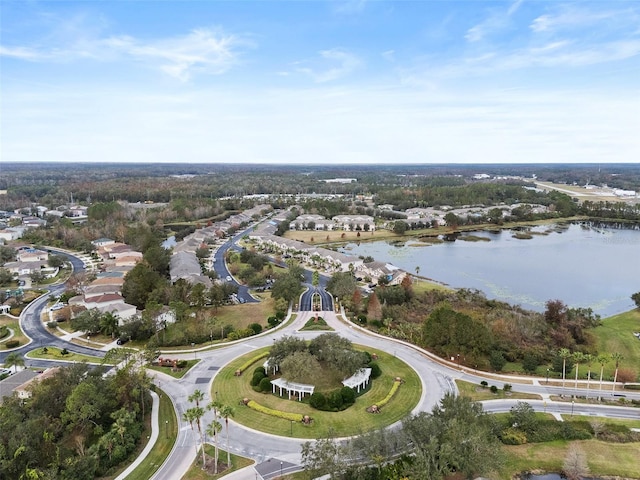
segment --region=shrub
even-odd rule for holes
[[[506,392],[511,392],[512,390],[512,385],[508,383],[505,383],[503,386],[503,391]]]
[[[250,400],[247,404],[248,407],[256,411],[280,418],[286,419],[291,421],[302,422],[303,418],[302,414],[286,412],[276,410],[263,406],[252,400]]]
[[[263,370],[261,371],[255,371],[250,382],[250,385],[255,387],[259,385],[262,380],[267,377]]]
[[[327,404],[326,398],[323,393],[319,392],[314,392],[310,397],[309,402],[310,406],[314,408],[319,410],[323,410],[326,408]]]
[[[250,329],[255,333],[252,334],[256,335],[262,332],[262,327],[260,324],[256,323],[252,323],[247,327]]]
[[[498,389],[496,385],[491,385],[490,390],[494,394],[498,392]]]
[[[366,325],[367,323],[367,316],[364,314],[359,314],[357,317],[358,322],[363,325]]]
[[[5,343],[7,349],[15,348],[19,346],[20,344],[21,343],[17,340],[10,340]]]
[[[339,410],[342,408],[344,401],[343,403],[343,398],[340,390],[335,390],[337,391],[334,391],[329,394],[328,403],[329,408],[333,410]]]
[[[369,368],[371,368],[371,379],[375,379],[379,377],[382,373],[381,369],[378,363],[376,362],[370,362],[369,364]]]
[[[254,368],[253,374],[254,374],[258,372],[265,374],[265,370],[263,366],[258,366]]]
[[[56,321],[51,321],[47,322],[47,327],[51,329],[56,329],[58,326],[58,322]]]
[[[487,388],[488,386],[488,382],[484,380],[480,382],[480,384],[483,388]]]
[[[490,358],[490,364],[494,371],[498,372],[501,371],[505,364],[506,364],[506,360],[502,352],[496,350],[492,352]]]
[[[263,358],[267,357],[269,352],[267,351],[266,351],[254,357],[253,357],[239,367],[238,371],[241,373],[243,372],[252,365]]]
[[[500,437],[503,444],[510,445],[521,445],[527,443],[527,438],[526,434],[522,431],[512,428],[507,428],[501,432]]]
[[[390,391],[385,398],[381,401],[376,403],[377,407],[381,408],[388,403],[395,394],[399,388],[402,381],[396,380],[393,384],[390,390]]]
[[[522,362],[522,366],[525,372],[530,373],[535,373],[537,368],[539,364],[539,360],[538,356],[533,353],[528,352],[524,356]]]
[[[69,354],[68,350],[65,348],[63,348],[60,353],[64,356]]]
[[[272,390],[271,385],[271,380],[267,377],[260,379],[259,385],[259,389],[263,392],[269,392]]]
[[[188,365],[188,361],[183,359],[184,360],[178,360],[176,363],[176,367],[179,368],[186,368]]]
[[[5,326],[0,326],[0,338],[3,338],[9,334],[9,331],[7,327]]]
[[[345,406],[349,406],[355,403],[356,397],[356,393],[353,388],[345,386],[340,390],[340,393],[342,397],[343,403]]]

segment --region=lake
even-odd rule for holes
[[[370,256],[379,261],[387,262],[413,274],[419,266],[419,275],[456,287],[473,288],[483,291],[488,298],[497,299],[538,311],[544,311],[546,300],[558,299],[572,307],[589,307],[604,317],[630,310],[635,307],[629,296],[640,289],[640,230],[591,227],[574,224],[570,225],[533,227],[529,231],[533,233],[532,239],[516,239],[512,230],[489,232],[474,232],[466,234],[486,238],[491,241],[455,241],[431,245],[414,240],[401,244],[391,244],[387,242],[366,242],[347,244],[340,252],[361,256]]]

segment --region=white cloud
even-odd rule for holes
[[[68,45],[42,48],[20,46],[8,47],[0,47],[0,56],[4,56],[24,60],[41,62],[52,61],[71,61],[83,58],[88,58],[104,62],[123,60],[133,60],[154,67],[163,72],[182,81],[187,81],[196,73],[212,75],[222,74],[238,63],[239,49],[249,43],[236,36],[202,28],[181,36],[145,41],[126,35],[101,39],[82,40]]]
[[[602,25],[606,22],[611,22],[616,25],[627,24],[630,20],[637,26],[637,14],[632,10],[591,10],[584,8],[562,6],[557,12],[540,15],[531,22],[530,29],[534,32],[539,33],[544,32],[551,33],[563,30],[590,27],[596,25]]]
[[[209,89],[178,95],[149,91],[82,91],[24,93],[12,90],[3,101],[3,160],[24,161],[36,158],[57,161],[224,162],[332,163],[446,162],[598,162],[603,161],[636,162],[640,155],[637,113],[640,109],[638,97],[623,90],[600,92],[573,89],[552,91],[475,89],[471,92],[444,90],[426,92],[417,89],[353,88],[322,88],[271,90],[263,89]]]
[[[346,77],[361,67],[363,63],[357,56],[342,49],[336,48],[332,49],[319,51],[320,59],[300,63],[305,64],[312,64],[312,66],[306,66],[297,68],[297,70],[311,77],[315,82],[320,83],[331,82]]]

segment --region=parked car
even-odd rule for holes
[[[121,337],[116,341],[117,345],[122,345],[128,342],[129,340],[129,338],[125,337]]]
[[[231,276],[227,276],[226,279],[227,282],[232,282],[233,280]]]

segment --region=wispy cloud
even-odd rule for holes
[[[554,33],[563,30],[567,30],[588,28],[597,25],[601,27],[606,26],[606,23],[611,23],[611,28],[616,28],[623,24],[632,23],[637,26],[638,16],[632,9],[622,10],[615,10],[611,9],[601,10],[593,10],[589,8],[563,5],[551,13],[546,13],[535,18],[530,25],[531,30],[538,33],[543,32]]]
[[[311,77],[315,82],[320,83],[331,82],[346,77],[361,67],[363,63],[361,59],[355,55],[343,49],[337,48],[325,50],[319,52],[320,58],[303,63],[313,64],[313,66],[304,66],[297,69],[299,71]]]
[[[83,58],[89,58],[102,62],[132,60],[158,69],[166,74],[183,81],[188,81],[195,73],[213,75],[222,74],[237,64],[241,49],[250,44],[240,37],[211,29],[201,28],[192,31],[185,35],[146,41],[130,36],[115,36],[98,39],[85,40],[65,45],[50,47],[0,46],[0,56],[35,62],[68,62]]]
[[[364,10],[368,0],[336,0],[334,3],[334,12],[341,14],[353,14],[360,13]]]
[[[511,16],[516,13],[523,2],[523,0],[514,0],[506,11],[493,9],[487,18],[481,22],[468,29],[465,38],[468,42],[477,42],[494,33],[502,31],[509,27],[512,23]]]

